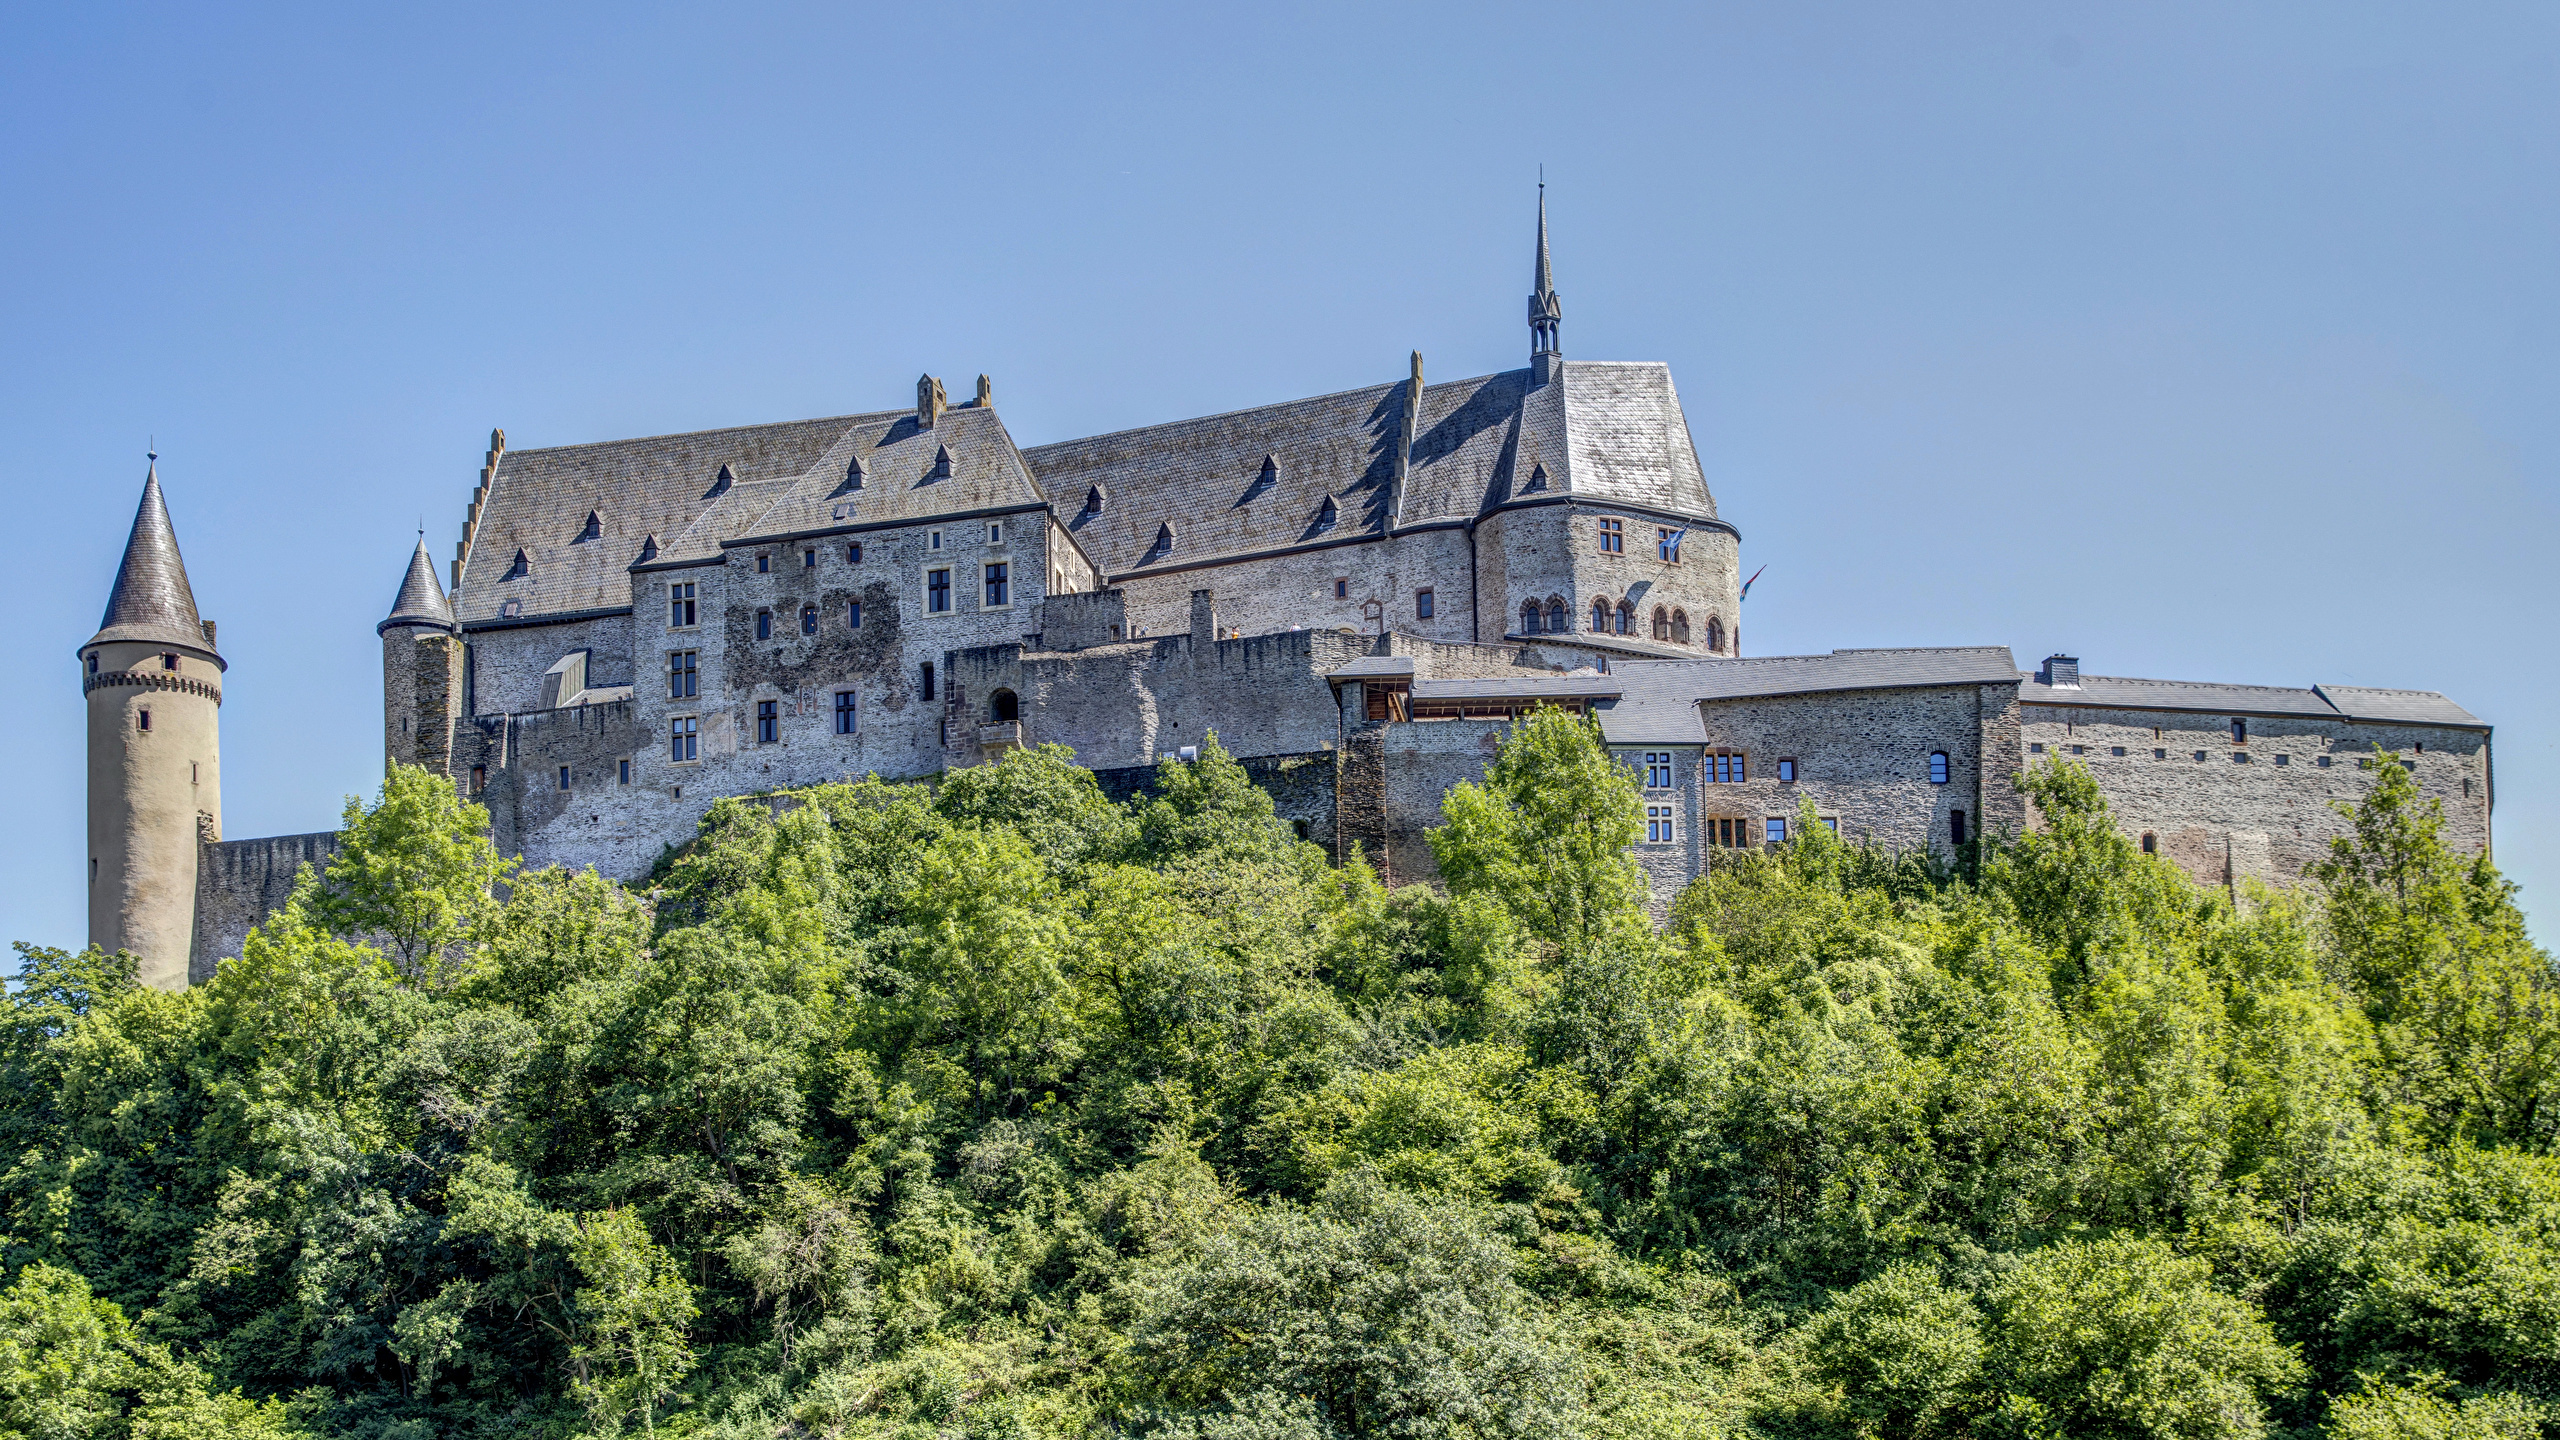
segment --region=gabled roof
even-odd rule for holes
[[[1826,655],[1670,661],[1623,661],[1612,663],[1610,675],[1624,685],[1623,699],[1597,708],[1608,740],[1621,744],[1698,744],[1708,739],[1700,702],[1775,697],[1849,690],[2011,683],[2018,676],[2008,647],[1948,647],[1940,648],[1837,650]]]
[[[396,626],[410,625],[452,629],[453,623],[452,610],[436,578],[435,567],[422,536],[414,552],[402,585],[389,616],[377,626],[377,634]]]
[[[204,632],[157,477],[155,459],[148,469],[140,501],[100,627],[86,645],[125,641],[178,645],[222,661]]]

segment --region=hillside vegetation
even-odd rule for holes
[[[1724,853],[1657,926],[1626,848],[1641,830],[1636,787],[1584,721],[1544,711],[1519,724],[1483,784],[1454,791],[1432,842],[1447,887],[1395,889],[1298,841],[1214,743],[1133,804],[1110,804],[1063,750],[1024,751],[925,788],[868,781],[716,808],[645,886],[501,864],[449,783],[405,769],[349,816],[346,849],[206,984],[179,995],[138,988],[119,958],[28,947],[0,1029],[0,1433],[57,1440],[638,1435],[800,1440],[858,1436],[1467,1437],[2523,1437],[2560,1431],[2560,1023],[2553,973],[2489,862],[2448,854],[2401,766],[2377,759],[2352,832],[2301,893],[2234,905],[2120,838],[2088,773],[2060,764],[2025,777],[2048,823],[1955,861],[1850,848],[1816,823],[1781,851]]]

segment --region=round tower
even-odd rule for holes
[[[459,715],[462,696],[462,653],[450,604],[436,578],[435,567],[421,536],[389,616],[376,626],[383,647],[385,763],[420,765],[441,774],[448,772],[453,726]]]
[[[200,846],[220,835],[218,716],[225,663],[215,649],[215,627],[198,614],[156,474],[155,454],[100,629],[79,651],[88,716],[88,873],[90,942],[105,950],[133,952],[144,984],[181,990],[189,983]]]

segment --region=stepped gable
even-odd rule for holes
[[[219,659],[200,619],[157,477],[154,456],[99,630],[82,648],[110,642],[129,641],[182,646]]]
[[[894,414],[835,417],[549,448],[506,451],[453,598],[454,619],[463,626],[496,620],[508,599],[521,600],[523,619],[625,608],[630,604],[629,566],[650,534],[665,537],[690,531],[720,501],[742,530],[759,515],[736,498],[761,485],[770,493],[805,473],[850,429],[863,422],[888,422]],[[519,548],[529,557],[527,577],[501,581]],[[708,494],[724,464],[737,479],[725,496]],[[600,517],[599,539],[577,543],[590,510]]]
[[[1046,498],[994,409],[972,405],[944,410],[932,427],[921,427],[913,413],[871,418],[843,433],[805,473],[763,495],[752,518],[721,538],[733,541],[887,523],[917,522],[941,515],[1042,504]],[[863,475],[860,489],[847,490],[846,483],[857,459]],[[937,460],[944,450],[950,455],[948,476],[937,476]]]
[[[426,626],[449,630],[453,627],[452,610],[436,578],[434,563],[421,536],[389,616],[377,626],[377,634],[397,626]]]
[[[1072,522],[1079,540],[1115,576],[1143,570],[1161,523],[1176,519],[1182,543],[1156,563],[1186,563],[1386,530],[1393,497],[1407,383],[1397,383],[1035,447],[1022,453],[1048,495],[1078,496],[1099,485],[1111,496],[1102,515],[1079,509]],[[1711,519],[1716,514],[1666,365],[1564,362],[1558,384],[1532,387],[1528,369],[1424,386],[1401,508],[1402,526],[1470,519],[1523,493],[1533,466],[1543,465],[1549,490]],[[1330,532],[1315,521],[1328,494],[1341,508]],[[1265,455],[1275,462],[1273,483],[1259,483]]]

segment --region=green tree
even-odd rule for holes
[[[93,1296],[87,1282],[74,1272],[40,1264],[24,1267],[0,1299],[0,1435],[37,1440],[296,1440],[302,1432],[283,1401],[252,1402],[235,1392],[214,1393],[201,1370],[138,1336],[117,1305]]]
[[[572,1389],[599,1433],[614,1434],[636,1413],[646,1434],[654,1434],[655,1411],[697,1362],[685,1339],[685,1329],[696,1313],[693,1296],[670,1256],[653,1242],[633,1211],[617,1209],[583,1215],[575,1225],[568,1252],[583,1281],[574,1297],[580,1332],[570,1354],[576,1377]]]
[[[1427,836],[1442,876],[1453,897],[1486,896],[1504,905],[1527,933],[1569,956],[1592,954],[1613,934],[1644,923],[1646,876],[1628,853],[1643,831],[1637,776],[1608,752],[1597,720],[1545,707],[1531,710],[1511,731],[1482,784],[1461,782],[1442,800],[1445,823]]]
[[[497,906],[496,890],[514,871],[517,861],[498,857],[488,835],[487,809],[460,797],[450,779],[419,767],[394,764],[387,772],[375,804],[368,808],[351,795],[343,816],[340,846],[310,907],[315,921],[343,937],[381,937],[405,980],[432,988],[452,982]]]

